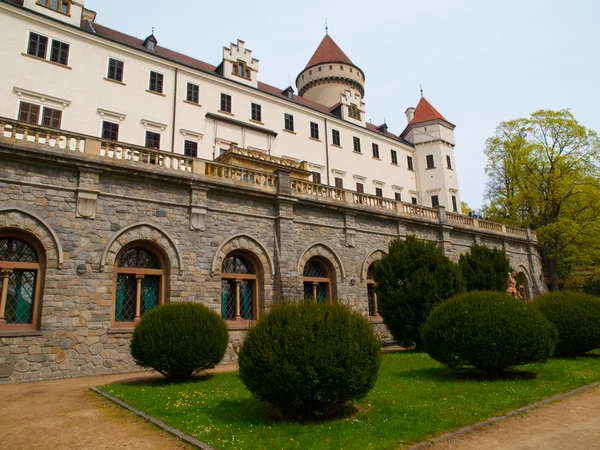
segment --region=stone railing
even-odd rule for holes
[[[276,157],[259,151],[256,151],[240,148],[232,144],[229,151],[235,154],[262,161],[268,162],[284,167],[295,169],[303,170],[307,170],[307,163],[294,161],[287,158]]]
[[[402,207],[401,211],[402,215],[415,216],[431,220],[439,220],[439,213],[438,209],[430,208],[419,205],[415,205],[410,203],[401,203]]]
[[[446,216],[448,224],[452,224],[468,226],[475,226],[475,219],[469,216],[451,212],[446,212]]]
[[[373,208],[379,208],[384,209],[388,211],[392,211],[397,212],[396,201],[382,197],[369,195],[362,193],[352,192],[353,202],[354,205],[362,205],[367,206]]]
[[[195,175],[220,179],[226,182],[232,182],[283,193],[336,202],[350,206],[372,208],[387,213],[462,227],[470,227],[496,233],[502,233],[536,241],[536,234],[526,229],[508,226],[451,212],[445,212],[444,208],[432,208],[342,189],[289,177],[289,168],[304,169],[305,163],[299,163],[249,150],[235,148],[235,152],[243,156],[265,160],[284,167],[283,171],[288,174],[284,178],[274,173],[227,165],[148,148],[106,140],[80,134],[24,123],[10,119],[0,118],[0,139],[9,142],[19,141],[33,143],[56,150],[69,151],[93,156],[117,163],[131,163],[163,170],[191,173]],[[280,179],[284,184],[288,186],[280,186]]]
[[[34,125],[0,117],[0,137],[29,142],[56,149],[84,152],[87,138],[86,136],[61,130]]]
[[[345,190],[329,186],[298,179],[290,178],[291,192],[297,194],[304,195],[324,199],[329,199],[341,202],[346,202]]]
[[[275,189],[277,186],[277,175],[273,173],[259,171],[251,169],[220,164],[218,163],[205,161],[205,175],[218,178],[225,180],[230,180],[264,188],[270,188]]]
[[[168,169],[186,172],[200,173],[200,167],[194,166],[204,166],[202,162],[196,158],[192,158],[181,155],[146,148],[107,140],[99,140],[99,156],[103,158],[107,158],[119,161],[128,161],[146,164]]]

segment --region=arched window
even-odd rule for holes
[[[221,278],[222,280],[222,295],[221,299],[222,303],[221,311],[223,320],[251,320],[256,319],[257,287],[257,277],[255,267],[243,255],[235,254],[227,257],[223,262]]]
[[[303,271],[304,299],[307,300],[315,300],[319,303],[330,302],[332,297],[330,273],[324,262],[317,257],[312,257],[305,265]]]
[[[518,272],[516,278],[517,284],[517,288],[522,298],[526,302],[530,302],[530,289],[528,280],[526,275],[522,272]]]
[[[369,267],[367,271],[367,280],[368,300],[369,316],[377,316],[378,312],[377,295],[375,291],[375,288],[377,284],[374,280],[374,269],[375,263],[372,263]]]
[[[0,328],[6,330],[20,330],[35,329],[38,323],[41,283],[43,272],[43,260],[37,250],[28,242],[20,237],[0,237],[0,272],[1,280],[0,313]]]
[[[165,288],[165,281],[164,265],[159,256],[147,247],[137,246],[126,249],[120,256],[115,270],[116,274],[116,293],[114,315],[114,320],[116,324],[133,323],[138,322],[143,314],[164,302]]]

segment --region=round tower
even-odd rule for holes
[[[365,76],[361,69],[356,66],[352,62],[327,33],[305,68],[298,76],[296,80],[298,95],[328,107],[334,106],[340,102],[340,97],[346,90],[353,89],[360,95],[360,101],[364,96],[364,88]]]

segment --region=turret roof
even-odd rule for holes
[[[348,57],[327,33],[323,39],[307,65],[305,69],[322,63],[333,62],[340,62],[349,64],[355,66]]]
[[[434,120],[439,119],[443,120],[449,122],[423,97],[422,97],[417,106],[415,111],[413,120],[410,123],[410,125]]]

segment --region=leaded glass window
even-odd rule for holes
[[[161,261],[157,254],[145,247],[134,247],[126,250],[119,257],[116,269],[116,291],[114,319],[118,323],[126,323],[137,322],[144,314],[157,306],[162,302],[164,273]]]
[[[0,242],[0,293],[0,311],[4,313],[0,318],[0,324],[11,326],[34,325],[37,306],[36,304],[40,270],[38,254],[34,248],[22,239],[10,237],[1,237]]]
[[[303,276],[304,298],[307,301],[317,301],[317,303],[323,303],[331,301],[331,282],[329,270],[328,270],[323,261],[316,257],[310,259],[305,265],[303,271]]]
[[[230,255],[224,260],[222,268],[222,291],[221,304],[222,318],[225,320],[252,320],[256,319],[255,307],[257,296],[257,280],[256,271],[254,265],[242,255]]]

